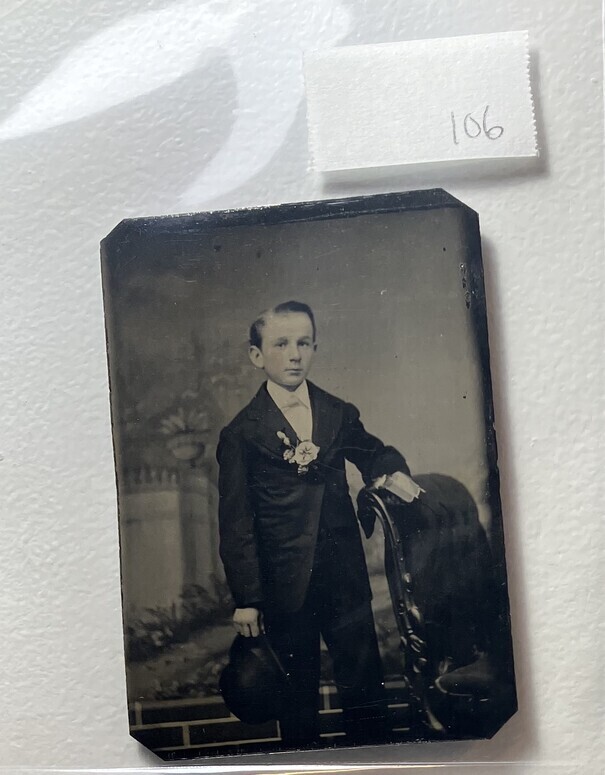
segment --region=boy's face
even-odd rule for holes
[[[269,379],[286,389],[293,391],[305,380],[310,369],[316,348],[313,335],[313,326],[311,320],[305,313],[294,312],[268,316],[262,331],[262,343],[260,348],[251,345],[249,354],[254,366],[263,369]]]

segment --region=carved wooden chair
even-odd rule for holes
[[[517,708],[512,667],[507,599],[502,592],[504,578],[496,580],[496,571],[485,532],[479,520],[477,506],[467,489],[455,479],[437,473],[413,477],[425,491],[414,503],[406,503],[386,490],[363,489],[358,496],[359,517],[366,534],[371,533],[376,518],[382,524],[385,540],[385,568],[402,650],[402,672],[409,689],[411,708],[411,732],[423,737],[490,737]]]

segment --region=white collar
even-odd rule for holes
[[[308,385],[306,380],[294,391],[289,391],[271,380],[267,380],[267,389],[269,394],[280,410],[291,406],[294,397],[307,408],[311,409]]]

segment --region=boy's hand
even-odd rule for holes
[[[245,637],[257,637],[264,632],[264,628],[262,620],[262,614],[258,609],[251,607],[245,608],[236,608],[233,617],[233,623],[236,630],[239,634]]]

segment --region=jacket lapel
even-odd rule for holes
[[[312,383],[308,382],[309,393],[313,417],[313,428],[312,441],[320,448],[319,457],[323,457],[333,443],[338,433],[342,420],[342,410],[339,404],[326,393]]]
[[[270,396],[264,383],[260,388],[248,407],[248,418],[256,422],[254,437],[259,444],[277,456],[282,457],[285,447],[277,434],[281,432],[285,433],[292,443],[296,443],[297,436],[295,431]],[[342,407],[327,394],[312,383],[308,382],[313,421],[312,441],[320,448],[319,457],[321,458],[325,455],[337,436],[342,420]]]
[[[278,432],[284,432],[294,445],[297,438],[296,433],[281,411],[270,396],[264,383],[259,390],[248,408],[248,418],[257,422],[254,435],[258,443],[277,456],[282,457],[286,447],[283,442],[278,436]]]

